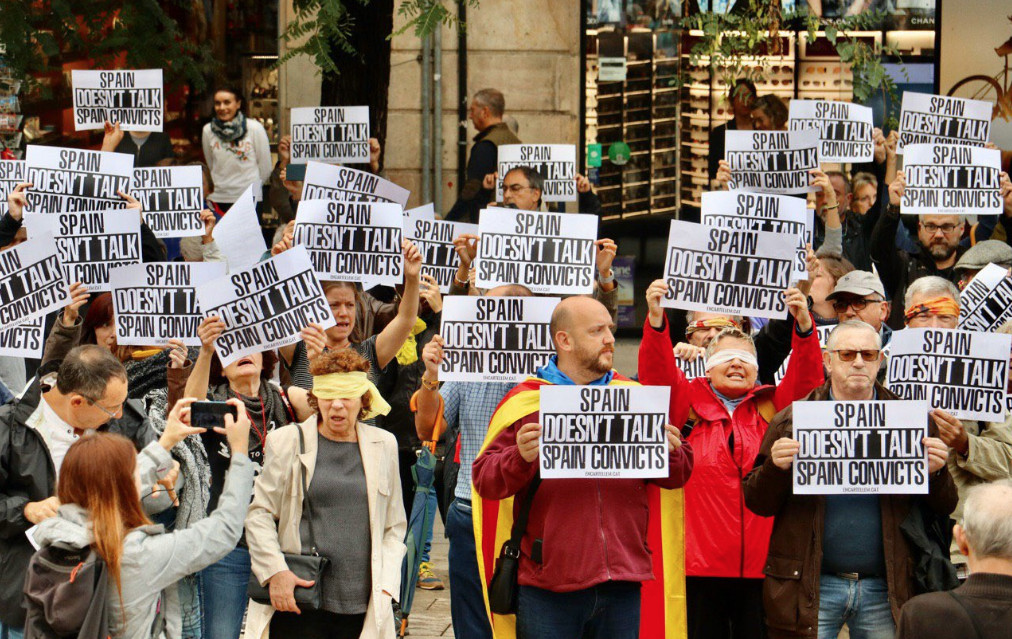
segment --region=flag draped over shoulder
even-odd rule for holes
[[[640,637],[647,639],[683,639],[687,636],[686,629],[684,561],[684,506],[682,490],[663,490],[654,485],[648,485],[649,519],[647,543],[652,553],[654,579],[643,583],[641,597]],[[491,618],[494,639],[516,639],[515,616],[491,614],[488,604],[488,588],[502,544],[509,539],[513,523],[513,498],[490,500],[481,498],[472,486],[472,508],[478,564],[487,613]],[[515,422],[539,410],[541,387],[550,383],[540,378],[528,378],[508,393],[500,403],[492,417],[479,457],[491,442]],[[637,385],[639,384],[616,373],[609,386]]]

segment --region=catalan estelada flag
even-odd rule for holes
[[[643,583],[641,594],[640,638],[645,639],[684,639],[687,635],[685,603],[684,532],[684,504],[681,490],[664,490],[650,484],[648,488],[649,509],[648,545],[652,553],[654,580]],[[513,523],[513,498],[498,500],[481,499],[472,486],[472,506],[478,564],[485,600],[486,612],[490,616],[494,639],[516,639],[515,616],[492,614],[489,609],[487,591],[502,544],[509,539]],[[493,416],[480,455],[495,438],[515,422],[539,410],[541,387],[550,383],[540,378],[529,378],[506,394]],[[638,385],[638,383],[615,373],[610,385]]]

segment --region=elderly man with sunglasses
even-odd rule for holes
[[[923,505],[939,516],[947,516],[956,507],[956,489],[946,467],[948,448],[937,436],[933,422],[924,443],[928,455],[929,493],[922,496],[861,494],[822,496],[793,495],[792,487],[792,463],[801,446],[793,437],[793,411],[789,406],[774,418],[766,433],[753,469],[744,482],[745,505],[758,515],[775,517],[765,568],[764,601],[769,637],[836,637],[845,623],[853,639],[892,639],[901,607],[914,593],[911,550],[899,528],[913,508]],[[840,323],[829,336],[823,358],[829,380],[807,396],[806,401],[857,401],[898,399],[875,380],[882,362],[880,334],[874,327],[856,319]]]

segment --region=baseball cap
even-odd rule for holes
[[[876,294],[885,299],[884,287],[879,277],[869,271],[855,270],[847,273],[838,280],[833,291],[826,299],[831,300],[844,294],[859,296],[861,297],[872,294]]]

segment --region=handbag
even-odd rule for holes
[[[513,614],[517,611],[518,591],[518,577],[521,540],[525,532],[534,496],[541,481],[540,474],[536,474],[530,485],[512,528],[510,538],[503,543],[488,590],[489,607],[493,613],[502,615]]]
[[[304,507],[308,515],[310,543],[310,554],[283,553],[287,568],[301,579],[315,582],[311,587],[295,587],[294,598],[300,610],[318,610],[322,604],[322,596],[323,574],[330,562],[328,558],[319,555],[314,529],[311,502],[308,493],[306,470],[300,463]],[[270,605],[269,583],[262,586],[256,576],[252,574],[248,584],[247,595],[256,603]],[[301,427],[295,426],[299,436],[299,449],[300,455],[305,453],[304,436]]]

